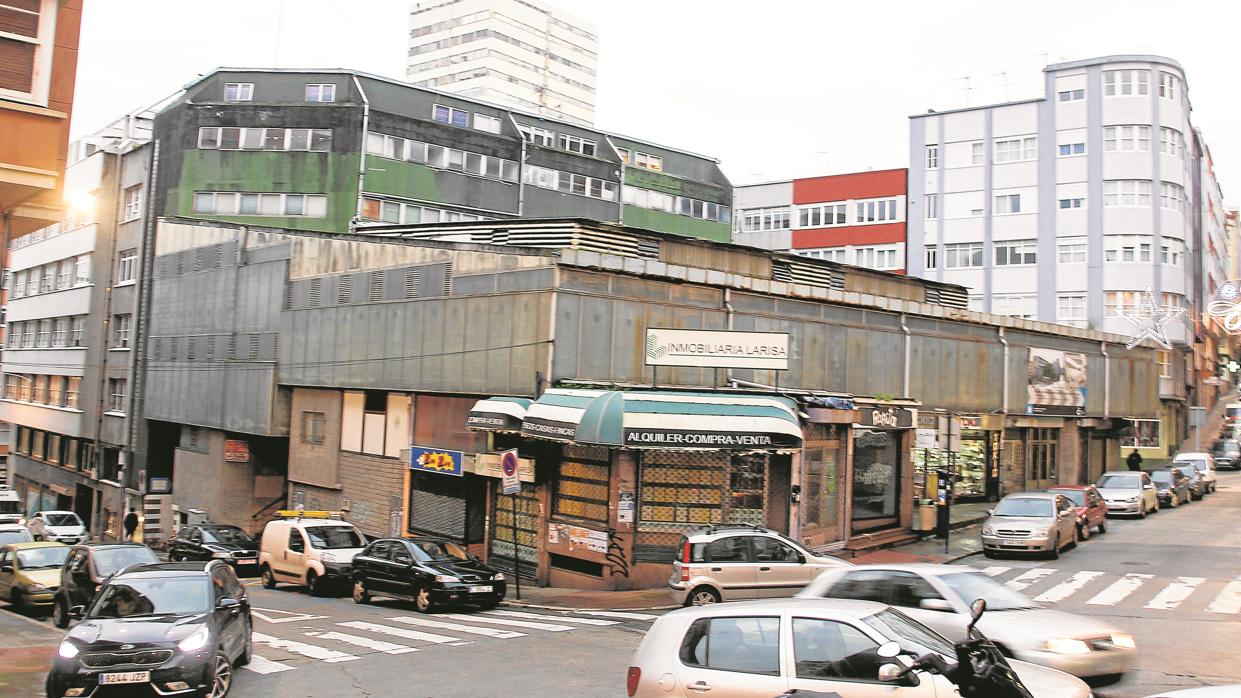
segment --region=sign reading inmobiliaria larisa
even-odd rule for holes
[[[646,366],[682,366],[712,368],[733,368],[779,370],[788,370],[788,333],[663,329],[649,328],[646,337]]]

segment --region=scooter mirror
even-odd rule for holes
[[[904,671],[901,667],[893,663],[890,663],[879,666],[877,679],[882,682],[893,682],[898,681],[903,677]]]
[[[971,614],[971,621],[966,630],[967,634],[971,631],[980,618],[986,610],[987,605],[985,599],[979,598],[970,604]]]
[[[877,650],[878,656],[885,658],[893,658],[899,655],[900,651],[900,647],[898,643],[894,641],[889,641],[882,644]]]

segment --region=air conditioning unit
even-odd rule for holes
[[[349,511],[351,508],[351,500],[347,498],[341,498],[339,507],[341,511]]]

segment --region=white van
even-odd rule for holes
[[[5,486],[0,486],[0,524],[24,524],[25,521],[22,510],[22,503],[17,492]]]
[[[1173,458],[1173,464],[1191,463],[1201,475],[1203,479],[1203,495],[1216,491],[1217,486],[1215,462],[1210,453],[1198,452],[1180,453]]]
[[[333,517],[338,515],[330,512],[286,510],[278,512],[276,517],[263,530],[260,546],[259,563],[263,586],[272,590],[279,583],[301,584],[313,595],[322,595],[335,588],[343,588],[351,583],[352,559],[366,546],[366,539],[352,524]]]

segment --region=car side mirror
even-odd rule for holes
[[[1154,489],[1154,485],[1152,484],[1147,484],[1143,485],[1143,490],[1147,490]]]
[[[84,606],[80,605],[76,605],[69,608],[68,614],[71,619],[79,620],[83,618],[85,610]]]
[[[878,681],[882,682],[891,683],[900,682],[905,676],[904,669],[897,664],[893,663],[887,663],[880,666],[878,670]]]
[[[796,562],[799,564],[804,564],[807,559],[805,555],[799,552],[798,551],[796,558]]]
[[[921,609],[945,612],[951,612],[954,610],[950,602],[944,599],[934,599],[928,598],[920,600],[919,605]]]
[[[216,604],[216,610],[230,610],[239,608],[241,606],[241,602],[237,599],[229,597],[225,597],[218,600]]]
[[[990,509],[986,509],[985,513],[990,516],[991,514],[992,516],[994,512],[994,508],[988,508]]]
[[[5,572],[12,573],[14,570],[14,565],[7,563],[0,566],[0,572]]]

